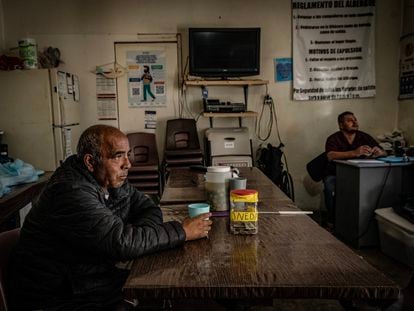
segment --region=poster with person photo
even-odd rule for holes
[[[166,107],[166,70],[165,51],[161,50],[153,50],[151,51],[127,51],[128,84],[128,103],[129,107]]]

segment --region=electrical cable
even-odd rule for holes
[[[187,96],[185,88],[185,80],[187,68],[189,61],[189,57],[187,56],[183,71],[182,72],[182,84],[180,90],[180,91],[182,94],[181,98],[182,100],[179,105],[179,118],[183,118],[183,116],[184,110],[187,105]]]
[[[181,97],[185,99],[182,101],[182,105],[180,107],[180,114],[179,112],[180,118],[183,118],[185,113],[187,113],[187,114],[190,118],[198,120],[198,117],[194,116],[188,104],[187,98],[187,94],[185,90],[185,78],[188,74],[187,75],[187,70],[189,62],[189,57],[187,56],[183,72],[183,82],[181,88],[182,93],[183,91],[184,96]]]
[[[271,107],[271,113],[274,119],[274,122],[276,130],[277,137],[280,143],[280,144],[284,146],[284,144],[282,141],[279,129],[277,116],[276,107],[274,102],[271,96],[269,94],[269,98]],[[286,170],[290,175],[289,171],[287,159],[287,158],[284,152],[283,155],[283,156],[286,167]]]
[[[277,136],[280,143],[284,146],[283,142],[282,141],[279,129],[277,115],[276,111],[276,107],[273,102],[273,99],[272,102],[274,113],[275,124]],[[285,152],[283,154],[284,161],[286,166],[286,170],[290,176],[290,170],[289,170],[287,158]]]
[[[274,102],[272,97],[268,93],[268,88],[266,84],[266,94],[264,98],[263,105],[258,119],[256,119],[255,130],[258,139],[264,142],[270,138],[272,131],[274,125],[276,129],[276,134],[279,141],[279,146],[282,147],[286,146],[282,141],[279,129],[277,115],[276,106]],[[283,151],[283,161],[286,167],[286,170],[282,172],[282,183],[281,185],[285,193],[294,201],[294,186],[292,177],[289,170],[286,154]],[[265,107],[268,107],[269,115],[269,121],[268,121],[266,134],[263,138],[261,135],[262,130],[261,127],[262,119],[265,111]]]
[[[203,112],[204,111],[202,111],[198,113],[195,118],[194,118],[197,123],[198,121],[201,116]]]
[[[259,117],[259,118],[256,119],[255,127],[255,131],[257,136],[259,140],[264,142],[264,141],[268,140],[271,135],[271,131],[273,126],[272,107],[266,103],[268,99],[268,95],[266,95],[263,103]],[[262,120],[264,113],[265,107],[269,107],[269,115],[270,117],[268,121],[267,127],[267,131],[264,138],[261,136],[261,132],[262,132],[261,128]]]
[[[180,33],[177,33],[177,41],[179,52],[179,56],[177,64],[179,73],[178,78],[178,82],[180,90],[179,89],[178,102],[178,110],[179,116],[181,119],[182,115],[182,106],[185,105],[186,99],[186,97],[184,89],[185,78],[186,64],[184,70],[182,66],[183,62],[182,37]]]
[[[276,132],[279,142],[284,145],[281,138],[279,129],[277,116],[276,107],[272,98],[272,97],[269,96],[271,102],[270,104],[272,107],[271,111],[273,116],[276,129]]]
[[[183,115],[184,111],[187,101],[187,96],[185,84],[186,75],[187,67],[189,61],[189,57],[187,57],[186,60],[183,71],[181,72],[182,78],[180,88],[181,96],[181,100],[179,106],[179,110],[178,112],[179,118],[183,118]]]

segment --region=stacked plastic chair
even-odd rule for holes
[[[161,176],[159,166],[159,161],[155,134],[151,133],[138,132],[136,133],[131,133],[127,134],[131,150],[130,157],[131,167],[128,174],[128,179],[130,183],[140,191],[146,194],[160,196],[162,191]]]
[[[170,170],[174,168],[186,168],[192,165],[204,165],[204,158],[203,153],[200,147],[195,119],[173,119],[171,120],[167,120],[163,166],[164,170],[164,178],[166,179]]]

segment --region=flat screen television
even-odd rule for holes
[[[260,74],[260,28],[189,28],[189,74],[194,76],[224,78],[228,77],[251,76]]]

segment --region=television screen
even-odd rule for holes
[[[224,78],[229,77],[247,76],[258,75],[260,72],[260,28],[189,28],[189,74],[195,76]]]

